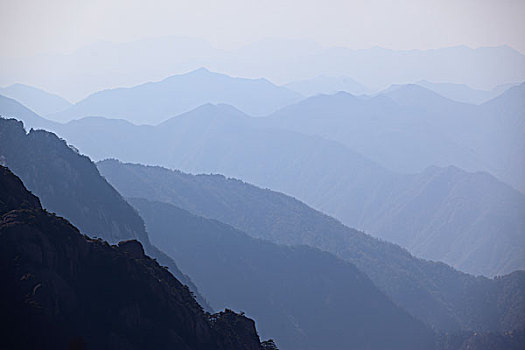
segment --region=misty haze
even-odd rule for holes
[[[147,1],[7,0],[0,2],[0,276],[0,350],[114,350],[525,350],[525,27],[525,3],[520,0],[285,1]]]

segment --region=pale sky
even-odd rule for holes
[[[174,36],[202,38],[219,48],[232,48],[267,38],[311,39],[325,46],[344,46],[352,48],[363,48],[378,46],[395,49],[423,49],[462,45],[473,47],[508,45],[525,54],[525,0],[302,0],[226,0],[222,1],[198,0],[88,0],[0,0],[0,38],[1,56],[23,56],[44,53],[62,53],[103,40],[107,41],[122,42],[157,36]]]

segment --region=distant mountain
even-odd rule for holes
[[[10,320],[0,330],[3,346],[9,349],[127,349],[168,348],[194,350],[263,350],[253,321],[230,311],[207,315],[194,299],[189,290],[154,260],[146,256],[140,243],[134,240],[111,246],[106,242],[87,238],[66,220],[42,209],[38,199],[23,187],[22,182],[5,167],[0,166],[0,275],[3,283],[0,289],[0,309],[4,318]]]
[[[431,89],[415,84],[395,84],[377,94],[386,97],[387,96],[400,106],[421,109],[439,108],[440,113],[447,109],[451,110],[456,113],[459,111],[465,113],[470,111],[472,107],[465,103],[454,101],[440,94],[435,92]],[[448,116],[444,114],[443,118],[448,118]],[[435,122],[434,120],[430,120],[430,122]]]
[[[0,57],[0,65],[4,68],[0,73],[0,85],[7,85],[16,82],[23,82],[30,85],[44,87],[51,91],[55,91],[72,101],[78,101],[97,91],[119,86],[133,86],[149,81],[160,80],[177,73],[181,73],[193,70],[205,65],[201,58],[213,55],[218,51],[207,42],[201,39],[165,36],[120,43],[102,41],[91,44],[65,54],[53,54],[12,58],[4,56]]]
[[[15,84],[0,89],[0,94],[18,101],[38,114],[43,116],[61,111],[71,106],[70,102],[59,96],[34,87],[22,84]]]
[[[314,75],[343,75],[351,77],[368,87],[375,89],[398,83],[405,83],[423,80],[434,81],[446,81],[465,84],[480,89],[489,89],[501,84],[525,80],[525,55],[508,46],[472,48],[460,46],[423,50],[395,50],[378,47],[363,49],[353,49],[345,47],[322,47],[291,40],[283,43],[275,42],[255,43],[246,47],[242,47],[217,59],[211,59],[207,66],[215,70],[241,76],[257,75],[266,77],[272,81],[279,83],[301,80]]]
[[[309,98],[298,103],[284,108],[267,118],[266,123],[275,128],[287,129],[309,135],[314,135],[336,141],[388,168],[400,172],[419,172],[430,165],[445,166],[452,164],[460,164],[469,169],[481,167],[482,161],[471,149],[459,143],[442,129],[453,127],[454,117],[442,116],[442,111],[449,110],[465,109],[470,112],[472,106],[451,101],[427,89],[414,85],[393,87],[383,94],[367,99],[359,98],[343,92],[332,95],[321,95]],[[425,113],[426,109],[432,109],[433,114]]]
[[[482,104],[483,112],[479,115],[483,126],[477,135],[469,135],[476,140],[476,145],[491,161],[494,165],[493,167],[498,170],[497,175],[502,179],[516,188],[525,194],[525,157],[522,156],[525,152],[525,112],[525,82],[505,91],[504,93],[494,99]]]
[[[480,113],[466,116],[463,120],[445,111],[478,108],[472,105],[454,102],[416,85],[393,88],[389,97],[382,95],[367,101],[345,93],[329,96],[321,95],[284,109],[270,118],[250,118],[234,108],[226,105],[206,105],[155,126],[137,126],[125,121],[100,118],[86,118],[63,125],[57,124],[53,129],[96,160],[112,157],[126,161],[161,165],[195,173],[220,173],[292,195],[314,207],[341,220],[346,224],[402,245],[420,257],[442,261],[469,273],[493,276],[524,268],[523,249],[523,196],[497,180],[483,174],[436,170],[407,175],[393,173],[342,145],[319,137],[330,137],[358,149],[402,165],[421,162],[420,167],[434,158],[435,163],[448,164],[452,161],[473,167],[477,161],[473,149],[462,145],[453,133],[462,133],[464,140],[477,145],[476,151],[490,158],[510,152],[511,157],[501,157],[499,168],[518,173],[521,163],[517,151],[525,147],[519,131],[524,129],[520,123],[519,86],[514,97],[501,96],[505,109],[494,101],[479,107]],[[495,138],[506,139],[491,146],[487,133],[492,133]],[[506,117],[495,119],[494,114],[498,111],[505,111]],[[307,136],[281,128],[294,129],[315,135]],[[487,187],[481,195],[471,184]],[[412,216],[408,208],[417,208],[418,217]],[[476,118],[480,125],[469,126],[471,118]],[[424,112],[427,105],[436,106],[432,112]],[[434,249],[433,244],[438,241],[441,249]],[[411,191],[411,186],[422,191]]]
[[[522,209],[523,196],[495,179],[486,182],[484,174],[465,174],[457,178],[451,173],[444,173],[451,185],[450,189],[467,197],[448,197],[444,200],[432,194],[440,189],[440,182],[422,182],[429,174],[404,175],[393,173],[338,143],[315,136],[307,136],[291,131],[268,127],[271,121],[261,118],[250,118],[234,108],[224,105],[205,105],[197,109],[171,119],[157,126],[136,126],[127,122],[95,118],[88,118],[68,123],[56,131],[96,160],[111,157],[126,161],[165,166],[194,173],[220,173],[292,195],[315,208],[339,219],[349,226],[365,230],[374,235],[403,245],[422,257],[446,262],[467,272],[491,276],[508,273],[525,267],[523,256],[523,218]],[[306,106],[302,105],[301,109],[311,114],[292,114],[305,117],[304,124],[294,119],[293,124],[306,128],[317,124],[316,132],[323,133],[323,128],[349,136],[344,113],[316,119],[320,112],[315,98]],[[357,111],[362,107],[370,111],[368,102],[341,92],[330,99],[332,108],[343,111],[352,108]],[[418,137],[428,136],[427,145],[433,141],[438,148],[429,151],[439,154],[444,147],[452,155],[454,150],[439,134],[427,128],[427,134],[420,133]],[[427,242],[442,239],[443,248],[455,246],[456,253],[433,249]],[[407,211],[401,209],[417,203],[418,217],[405,222]],[[485,193],[478,194],[463,178],[469,178],[471,182],[490,186]],[[372,105],[380,112],[394,101],[377,96],[378,102]],[[424,123],[420,123],[411,128],[407,127],[399,139],[404,141]],[[443,103],[442,108],[455,103],[417,86]],[[417,197],[418,192],[406,193],[411,185],[425,190],[425,196]],[[480,232],[475,245],[469,240],[473,232]],[[405,146],[413,152],[422,151],[409,143]],[[370,122],[370,129],[386,117]],[[493,257],[488,262],[484,257],[487,251]],[[368,144],[374,143],[361,135],[361,139]],[[415,158],[403,155],[408,163]],[[426,231],[433,239],[419,234]],[[465,149],[464,159],[468,159],[469,152]],[[390,147],[390,152],[395,153],[395,147]],[[435,225],[445,221],[448,225]],[[283,119],[283,128],[288,126]]]
[[[265,39],[233,50],[218,49],[202,39],[167,37],[157,37],[122,43],[102,42],[87,46],[66,54],[54,54],[12,58],[0,56],[0,86],[20,82],[54,91],[71,100],[77,101],[94,92],[119,86],[133,86],[149,81],[156,81],[172,75],[190,71],[202,67],[225,74],[248,78],[264,77],[279,85],[306,79],[319,75],[348,76],[375,90],[397,83],[404,83],[422,81],[445,81],[469,85],[477,89],[491,89],[495,86],[525,80],[525,55],[507,46],[472,48],[462,46],[424,50],[394,50],[376,47],[364,49],[353,49],[342,47],[323,47],[310,40]]]
[[[525,129],[518,121],[524,119],[525,109],[519,104],[525,99],[524,84],[511,88],[495,99],[478,106],[453,101],[420,86],[412,84],[393,86],[371,99],[359,99],[344,93],[316,96],[284,108],[269,117],[268,122],[270,126],[322,137],[339,142],[386,167],[398,172],[419,172],[432,165],[443,166],[454,165],[469,171],[487,171],[521,191],[525,191],[524,177],[519,175],[525,173],[525,162],[522,157],[516,157]]]
[[[17,101],[13,99],[0,95],[0,115],[4,118],[14,118],[23,121],[27,128],[45,128],[52,129],[56,123],[50,121],[42,117],[29,109]]]
[[[441,168],[433,167],[419,174],[398,179],[398,181],[386,183],[369,196],[366,201],[366,208],[357,226],[375,234],[381,238],[401,245],[417,256],[432,260],[444,261],[463,271],[489,276],[502,275],[520,269],[525,269],[525,196],[519,192],[486,173],[470,173],[454,167]]]
[[[296,102],[301,99],[300,95],[286,88],[277,86],[264,79],[253,79],[235,78],[225,75],[211,72],[204,68],[180,75],[175,75],[158,82],[151,82],[129,88],[119,88],[101,91],[93,94],[64,111],[50,115],[50,119],[58,121],[66,121],[91,116],[99,116],[125,119],[133,123],[146,124],[156,124],[206,103],[225,103],[230,104],[249,114],[257,116],[269,114],[286,105]]]
[[[475,89],[463,84],[438,82],[431,82],[423,80],[416,82],[416,84],[431,90],[449,99],[459,102],[474,104],[480,104],[488,101],[496,97],[512,86],[513,85],[505,86],[506,87],[499,86],[490,90]]]
[[[284,247],[265,241],[252,238],[228,225],[193,215],[170,204],[137,199],[128,199],[144,219],[153,243],[164,248],[196,282],[215,309],[229,307],[246,312],[248,316],[254,318],[263,337],[273,337],[281,349],[287,350],[312,349],[428,349],[434,346],[434,337],[431,331],[392,303],[389,298],[382,294],[366,276],[352,265],[344,262],[332,255],[306,246]]]
[[[32,130],[27,134],[22,123],[13,119],[8,120],[0,118],[0,162],[7,166],[23,180],[28,189],[40,197],[44,208],[66,218],[84,233],[92,237],[99,237],[111,243],[116,243],[123,240],[136,239],[142,243],[147,253],[169,267],[170,271],[181,281],[189,286],[195,293],[199,301],[205,308],[209,308],[191,280],[179,270],[175,262],[156,247],[151,244],[142,219],[136,212],[121,196],[99,173],[96,167],[88,157],[79,154],[77,150],[50,132],[39,130]]]
[[[330,252],[344,260],[352,263],[368,275],[373,282],[395,302],[416,317],[441,330],[517,330],[525,328],[525,319],[519,315],[525,314],[524,273],[519,272],[492,280],[480,277],[474,277],[457,271],[443,264],[417,259],[398,246],[375,239],[368,235],[345,226],[336,220],[313,209],[293,198],[268,190],[264,190],[235,179],[228,179],[219,175],[191,175],[158,167],[124,164],[114,160],[106,160],[97,164],[102,174],[126,197],[140,197],[172,204],[201,216],[222,221],[254,237],[288,245],[304,244]]]
[[[311,96],[319,94],[332,94],[343,91],[356,95],[364,94],[368,92],[368,89],[363,85],[348,77],[342,76],[328,76],[322,75],[315,78],[291,82],[284,86],[302,95],[307,96]]]

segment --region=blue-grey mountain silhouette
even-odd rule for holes
[[[314,207],[341,220],[348,225],[403,245],[421,257],[443,261],[467,272],[492,276],[524,268],[523,252],[523,195],[487,174],[434,170],[405,175],[394,173],[354,152],[338,142],[326,140],[317,136],[306,136],[293,131],[267,127],[275,122],[285,128],[299,128],[322,134],[332,132],[348,136],[348,122],[344,111],[349,109],[370,111],[370,102],[343,93],[332,96],[318,96],[296,106],[306,113],[293,113],[288,123],[284,115],[277,115],[271,119],[252,118],[227,105],[206,105],[155,126],[137,126],[123,120],[110,120],[102,118],[86,118],[60,126],[56,131],[96,160],[111,157],[127,161],[161,165],[195,173],[220,173],[292,195]],[[384,112],[384,106],[399,106],[383,95],[374,102],[370,118],[377,112]],[[326,103],[316,103],[327,98],[334,111],[341,110],[341,114],[324,115],[322,124],[315,118],[326,108]],[[442,190],[441,181],[450,181],[451,185],[441,198],[432,194]],[[405,221],[411,207],[419,208],[413,220]],[[473,189],[477,185],[489,186],[481,193]],[[438,96],[445,106],[457,104]],[[414,144],[407,144],[412,153],[420,151]],[[370,128],[360,127],[363,134],[378,122],[370,121]],[[431,249],[435,239],[439,241],[441,249]],[[442,140],[433,132],[436,145],[442,145]],[[411,187],[422,190],[421,197],[417,191],[410,192]],[[366,137],[361,136],[360,140],[373,145]],[[382,140],[378,134],[370,140]],[[298,122],[299,115],[304,118],[304,122]],[[486,253],[495,258],[485,259]]]
[[[99,116],[125,119],[132,122],[142,124],[156,124],[184,112],[188,111],[206,103],[228,103],[247,113],[254,115],[263,115],[268,114],[284,106],[302,99],[300,95],[284,87],[279,87],[264,79],[253,79],[235,78],[225,75],[212,72],[204,68],[199,69],[182,75],[175,75],[158,82],[151,82],[128,88],[119,88],[104,90],[91,95],[62,112],[50,115],[48,118],[59,121],[68,121],[87,116]]]
[[[30,86],[22,84],[14,84],[0,89],[0,95],[2,95],[14,99],[18,101],[32,110],[36,113],[43,116],[61,111],[71,106],[71,103],[58,95],[49,93],[43,90]]]
[[[228,310],[212,315],[205,313],[188,289],[153,259],[145,255],[142,245],[137,240],[130,240],[111,246],[106,242],[88,238],[66,220],[43,209],[37,197],[25,189],[21,181],[5,167],[0,166],[0,274],[2,281],[0,292],[0,309],[7,322],[0,330],[3,347],[10,349],[125,349],[168,348],[194,350],[263,350],[253,321]]]
[[[157,167],[121,163],[115,160],[105,160],[97,164],[101,172],[120,192],[129,197],[140,197],[172,204],[204,217],[222,221],[254,237],[288,245],[309,245],[332,253],[342,259],[353,264],[368,275],[373,282],[396,303],[418,318],[438,329],[450,331],[466,330],[477,331],[522,330],[525,320],[519,315],[524,306],[523,285],[525,274],[521,271],[496,279],[478,278],[459,272],[441,263],[435,263],[418,259],[412,256],[405,250],[393,244],[378,240],[354,229],[346,227],[336,220],[313,209],[295,199],[280,193],[262,189],[235,179],[228,179],[220,175],[192,175]]]

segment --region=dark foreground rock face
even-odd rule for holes
[[[26,190],[19,179],[4,167],[0,167],[0,311],[4,321],[0,331],[1,349],[179,349],[233,349],[260,350],[261,346],[253,321],[228,310],[212,316],[204,312],[189,290],[154,260],[145,255],[141,244],[136,241],[123,242],[116,246],[83,235],[67,221],[43,210],[38,199]]]
[[[168,267],[170,271],[179,281],[188,286],[195,295],[199,303],[208,311],[212,311],[189,277],[180,270],[174,261],[156,247],[151,244],[142,219],[136,212],[99,173],[94,163],[87,157],[80,154],[71,146],[54,134],[43,130],[30,130],[27,134],[22,123],[14,119],[0,119],[0,164],[6,166],[23,181],[25,187],[37,195],[45,209],[65,218],[83,233],[93,237],[98,237],[114,245],[120,241],[134,239],[140,241],[148,255],[156,259],[163,265]]]

